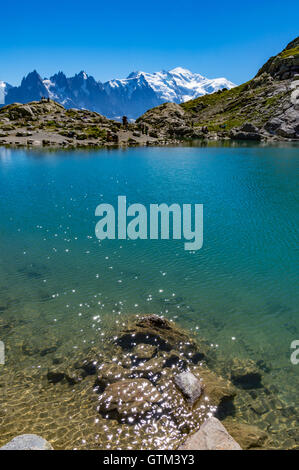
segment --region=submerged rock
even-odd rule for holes
[[[79,371],[71,367],[71,366],[61,363],[55,366],[49,368],[46,376],[49,383],[53,384],[57,384],[61,382],[65,382],[69,384],[69,385],[73,385],[80,382],[83,378],[81,371]]]
[[[234,358],[231,363],[231,380],[236,387],[247,390],[254,389],[258,389],[263,387],[262,380],[262,375],[261,371],[257,365],[253,360],[245,360]]]
[[[242,450],[241,446],[236,442],[217,418],[211,417],[203,423],[198,431],[194,434],[188,437],[184,444],[179,447],[179,450]]]
[[[120,366],[120,365],[112,363],[105,363],[98,368],[98,374],[95,385],[101,393],[106,389],[107,386],[113,383],[118,382],[123,379],[127,379],[130,377],[131,371]]]
[[[130,379],[116,382],[108,386],[100,398],[99,403],[99,411],[103,414],[107,414],[118,419],[126,420],[130,423],[134,422],[147,414],[153,414],[154,409],[154,405],[162,401],[162,396],[157,389],[153,386],[149,380],[145,379]]]
[[[49,370],[47,374],[47,378],[49,382],[55,384],[63,380],[65,376],[64,373],[61,372],[56,370]]]
[[[237,423],[231,419],[227,419],[224,423],[228,431],[232,436],[233,438],[237,439],[243,450],[253,449],[257,449],[262,448],[265,444],[268,438],[268,434],[263,430],[254,425],[250,425],[243,423]]]
[[[131,318],[117,337],[116,341],[115,358],[118,364],[107,361],[104,366],[98,368],[98,377],[96,381],[97,391],[103,394],[100,398],[100,413],[108,419],[116,419],[120,421],[133,415],[133,421],[139,419],[145,410],[149,410],[148,415],[156,421],[161,419],[155,408],[163,408],[164,417],[172,421],[174,425],[184,432],[189,432],[200,424],[211,413],[219,412],[221,416],[227,416],[227,409],[231,412],[234,408],[233,401],[237,391],[230,381],[216,375],[201,361],[205,358],[208,350],[207,346],[196,343],[187,333],[165,318],[154,315],[145,315]],[[161,395],[162,403],[154,401],[149,404],[148,396],[143,408],[144,399],[139,397],[141,405],[130,415],[129,411],[131,407],[136,408],[132,403],[137,400],[135,396],[131,398],[125,397],[119,398],[127,387],[134,387],[133,383],[146,384]],[[222,411],[225,405],[226,411]]]
[[[161,356],[155,357],[147,361],[142,362],[137,366],[133,366],[131,370],[131,377],[138,378],[145,378],[151,381],[155,385],[160,378],[162,374],[162,370],[165,364],[165,359]]]
[[[171,330],[172,326],[168,320],[155,314],[149,314],[151,315],[146,315],[142,317],[136,321],[136,325],[142,327],[149,327],[161,329],[166,329]]]
[[[166,437],[177,435],[176,446],[183,436],[197,429],[209,416],[214,415],[221,419],[225,419],[235,413],[234,400],[237,390],[230,380],[224,379],[208,368],[206,360],[210,357],[211,350],[202,340],[199,344],[186,332],[167,319],[156,315],[142,315],[129,318],[126,325],[120,327],[105,350],[103,344],[93,346],[70,357],[56,355],[50,358],[53,363],[47,370],[45,379],[52,384],[52,388],[71,388],[77,394],[84,394],[85,400],[90,400],[94,405],[95,418],[115,421],[108,425],[112,427],[120,425],[138,425],[140,432],[145,432],[146,426],[152,426]],[[236,361],[230,369],[236,374],[245,372],[244,363]],[[247,361],[247,373],[255,367]]]
[[[50,443],[43,438],[37,435],[33,434],[24,434],[14,438],[4,446],[0,448],[0,450],[54,450]]]
[[[155,356],[157,351],[157,349],[155,346],[148,344],[138,344],[134,349],[134,354],[138,360],[148,360]]]
[[[214,406],[218,408],[218,411],[221,411],[222,406],[230,404],[232,406],[233,401],[237,393],[237,389],[232,383],[232,382],[218,375],[206,367],[202,367],[196,366],[192,370],[195,376],[200,377],[205,385],[205,395],[209,398],[209,402]]]
[[[159,351],[169,352],[174,349],[180,350],[182,352],[187,355],[191,352],[195,353],[198,349],[198,345],[183,331],[174,324],[165,318],[152,314],[150,315],[145,315],[140,317],[134,318],[129,322],[127,327],[122,331],[116,342],[124,351],[131,351],[139,345],[152,345]]]
[[[179,374],[179,375],[175,376],[174,381],[176,385],[182,393],[186,398],[187,402],[192,406],[199,398],[203,391],[203,383],[193,375],[190,371],[186,371]]]

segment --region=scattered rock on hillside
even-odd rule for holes
[[[0,137],[6,145],[35,146],[72,148],[77,147],[96,147],[120,145],[153,145],[157,143],[159,137],[157,133],[149,132],[134,123],[129,123],[125,126],[119,122],[111,120],[97,113],[83,109],[66,109],[58,103],[52,100],[41,99],[40,101],[33,101],[27,104],[15,103],[0,107],[0,130],[4,134]]]
[[[261,135],[258,128],[254,125],[252,123],[246,122],[241,126],[242,127],[232,129],[230,133],[230,135],[231,139],[238,140],[250,140],[257,141],[261,140]]]
[[[290,125],[283,123],[276,133],[280,136],[291,139],[296,137],[296,130]]]

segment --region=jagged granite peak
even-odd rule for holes
[[[67,85],[67,78],[65,74],[61,71],[59,71],[59,72],[50,77],[50,81],[54,84],[54,82],[57,86],[62,87],[66,87]],[[45,77],[44,82],[47,80]]]
[[[42,79],[36,70],[24,77],[20,86],[8,90],[5,97],[5,104],[9,104],[17,101],[23,103],[39,99],[43,96],[48,97],[62,104],[68,108],[72,107],[96,111],[108,117],[118,119],[125,115],[132,119],[135,119],[149,109],[165,102],[181,103],[193,98],[224,88],[232,88],[234,84],[224,78],[209,79],[181,67],[177,67],[169,71],[163,71],[151,73],[140,71],[131,72],[126,79],[115,79],[103,83],[97,81],[83,70],[72,77],[68,77],[61,71],[48,78]]]
[[[42,97],[49,97],[48,91],[41,77],[35,69],[34,71],[29,73],[26,77],[23,78],[20,87],[11,87],[7,92],[5,98],[5,104],[10,103],[16,102],[25,103],[31,101],[40,99]]]

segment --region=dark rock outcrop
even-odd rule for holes
[[[266,72],[266,73],[270,75],[275,79],[282,80],[289,79],[293,77],[297,74],[299,74],[299,37],[290,42],[287,46],[282,52],[277,55],[270,58],[263,66],[258,72],[257,76],[259,76]]]
[[[245,122],[240,128],[235,128],[231,130],[230,135],[231,139],[238,140],[247,140],[260,141],[262,137],[257,127],[251,123],[250,123]]]

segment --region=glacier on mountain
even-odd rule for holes
[[[7,92],[11,86],[9,84],[2,81],[0,81],[0,106],[5,104],[5,99]]]
[[[208,93],[212,93],[220,89],[225,88],[229,89],[235,86],[232,82],[224,78],[208,79],[197,73],[193,73],[185,68],[178,67],[168,71],[163,71],[151,73],[141,72],[134,72],[130,74],[126,80],[122,80],[123,84],[129,84],[129,81],[137,79],[142,76],[156,93],[159,98],[165,102],[168,101],[179,103],[187,101]]]

